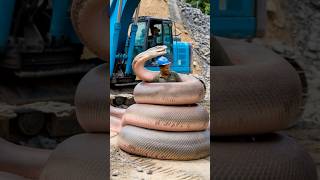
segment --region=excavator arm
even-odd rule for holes
[[[119,53],[125,53],[123,52],[118,52],[116,51],[120,50],[124,51],[126,43],[126,41],[128,37],[128,30],[130,23],[131,25],[133,15],[136,9],[140,2],[140,0],[112,0],[110,3],[110,57],[110,76],[112,76],[113,70],[115,64],[116,54]],[[131,43],[128,47],[133,46],[135,45]]]

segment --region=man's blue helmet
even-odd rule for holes
[[[163,56],[161,56],[157,58],[157,63],[159,66],[168,65],[172,63],[168,60],[169,59]]]

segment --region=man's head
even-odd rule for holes
[[[163,56],[162,56],[158,58],[157,59],[157,64],[159,65],[161,74],[164,75],[169,75],[170,73],[170,66],[171,62],[168,60],[169,59]]]
[[[152,27],[151,31],[152,35],[159,35],[160,30],[156,27]]]
[[[160,66],[160,71],[162,75],[169,75],[170,73],[170,65],[162,65],[164,66]]]

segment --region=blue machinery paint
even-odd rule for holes
[[[67,37],[74,43],[80,43],[78,38],[74,31],[70,18],[70,11],[71,0],[52,0],[52,4],[53,8],[51,24],[50,29],[50,35],[56,39]],[[0,52],[3,52],[6,47],[10,33],[15,4],[16,0],[0,0]]]
[[[131,28],[130,39],[128,48],[128,52],[125,52],[126,43],[128,36],[128,28],[132,21],[132,17],[136,8],[141,0],[123,0],[122,4],[122,8],[121,19],[121,24],[118,23],[117,20],[119,5],[119,0],[112,0],[110,4],[110,66],[110,78],[114,70],[115,63],[117,59],[126,59],[126,67],[125,74],[128,75],[133,74],[131,65],[133,58],[133,52],[135,40],[135,36],[137,31],[137,26],[132,24]],[[176,71],[180,73],[190,73],[191,71],[190,65],[191,55],[191,46],[189,43],[179,42],[173,42],[173,63],[171,67],[173,71]],[[158,67],[146,67],[147,69],[154,70],[158,70]]]
[[[15,5],[15,0],[0,0],[0,53],[3,52],[6,47],[8,39],[10,32],[12,21],[13,14]]]
[[[73,43],[80,43],[80,42],[73,28],[70,17],[70,9],[72,1],[73,0],[52,0],[52,10],[53,8],[50,30],[50,35],[56,39],[59,39],[64,37],[68,37]]]
[[[112,45],[110,47],[111,52],[110,59],[110,77],[112,77],[112,74],[114,69],[116,56],[117,52],[117,48],[119,40],[120,39],[118,39],[121,27],[121,24],[120,23],[116,23],[115,25],[114,23],[114,33],[110,39],[111,39],[110,44],[112,41]]]
[[[173,49],[174,59],[172,62],[171,66],[171,70],[176,72],[183,73],[187,74],[191,72],[190,60],[192,55],[192,48],[190,44],[191,43],[173,41]],[[153,71],[159,71],[159,67],[155,66],[147,66],[146,68]]]
[[[133,56],[134,47],[136,34],[138,27],[136,24],[132,24],[131,29],[130,38],[131,36],[130,40],[128,54],[127,62],[126,63],[126,69],[125,74],[128,75],[132,74],[132,67],[131,65],[134,57]]]
[[[240,38],[255,37],[256,33],[257,22],[256,11],[256,0],[212,0],[211,2],[213,6],[214,10],[211,18],[211,27],[213,31],[214,35],[229,37]]]
[[[117,54],[124,54],[125,44],[127,38],[128,28],[131,22],[135,9],[138,5],[140,1],[141,0],[123,0],[122,5],[121,20],[120,19],[121,24],[117,22],[119,5],[120,1],[118,0],[112,0],[110,4],[110,57],[110,78],[112,77],[112,73],[113,73]],[[134,44],[130,44],[130,46],[134,46]]]

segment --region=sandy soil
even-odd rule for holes
[[[147,158],[142,157],[128,154],[119,149],[116,144],[117,140],[117,133],[112,132],[110,136],[110,143],[111,147],[110,152],[110,161],[111,165],[110,170],[111,174],[111,179],[125,179],[164,180],[162,179],[171,180],[178,180],[182,179],[186,180],[190,179],[195,180],[210,180],[210,157],[203,159],[192,161],[177,161],[159,160]]]
[[[162,18],[170,18],[169,8],[168,5],[168,1],[166,0],[141,0],[140,7],[139,16],[152,16]],[[180,34],[181,40],[185,42],[189,42],[191,43],[193,42],[189,34],[182,24],[178,22],[176,23],[175,24],[177,29],[176,30],[177,34]]]
[[[168,18],[170,17],[169,12],[168,6],[167,4],[167,0],[141,0],[140,5],[139,17],[140,16],[152,16],[162,18]]]

